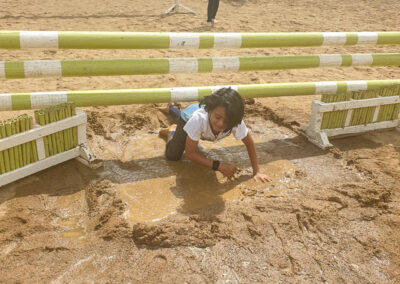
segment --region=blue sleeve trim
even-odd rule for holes
[[[188,121],[190,117],[194,112],[200,108],[199,105],[199,103],[195,103],[188,106],[182,111],[180,115],[182,119],[186,122]]]

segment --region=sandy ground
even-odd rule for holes
[[[311,102],[319,96],[262,99],[247,102],[245,120],[255,137],[261,169],[272,178],[271,184],[254,183],[245,147],[230,137],[218,144],[201,143],[205,155],[234,163],[241,169],[235,180],[230,181],[185,159],[180,162],[167,162],[163,156],[164,141],[157,136],[158,129],[171,124],[171,119],[156,110],[154,105],[85,108],[88,115],[88,142],[94,153],[105,162],[99,170],[90,170],[75,161],[69,161],[4,187],[0,188],[0,283],[305,283],[400,283],[400,132],[389,131],[336,140],[333,149],[324,152],[309,143],[301,134],[300,128],[308,123]],[[312,1],[221,0],[217,26],[211,29],[205,25],[207,1],[181,0],[182,4],[198,11],[199,15],[177,14],[165,17],[159,16],[174,2],[165,0],[70,1],[30,0],[0,1],[0,30],[56,30],[238,32],[349,31],[383,31],[398,30],[400,2],[394,0]],[[1,94],[6,92],[195,86],[281,82],[400,78],[399,67],[348,67],[316,69],[233,73],[74,78],[48,78],[1,81]],[[357,47],[337,47],[235,50],[30,50],[0,51],[1,60],[217,56],[331,53],[398,52],[397,46],[361,46]],[[2,112],[0,119],[16,116],[19,112]]]

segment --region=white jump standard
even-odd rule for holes
[[[38,161],[28,165],[0,175],[0,187],[22,178],[71,159],[76,158],[83,163],[91,168],[97,168],[101,166],[102,162],[95,159],[89,148],[86,144],[86,129],[87,117],[84,111],[76,109],[77,114],[75,116],[58,121],[44,126],[40,126],[36,124],[34,128],[28,131],[17,134],[0,140],[0,151],[26,143],[30,141],[36,141],[38,157]],[[44,141],[44,137],[49,135],[73,127],[78,127],[78,146],[74,148],[46,158]]]
[[[318,100],[313,101],[312,106],[310,122],[305,131],[308,140],[320,148],[325,149],[333,146],[329,141],[328,137],[333,137],[355,135],[375,130],[395,128],[400,126],[400,116],[393,120],[377,122],[379,111],[381,106],[386,105],[400,103],[400,96],[398,96],[371,98],[372,99],[355,100],[330,103],[325,103]],[[350,110],[347,112],[345,126],[340,128],[326,129],[321,129],[323,114],[327,112],[338,111],[342,110]],[[373,118],[371,123],[352,126],[349,126],[354,109],[365,108],[367,107],[375,107]]]

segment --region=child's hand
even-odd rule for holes
[[[225,163],[220,163],[218,170],[225,176],[229,178],[233,177],[233,176],[237,170],[237,168],[233,165]]]
[[[254,176],[253,178],[257,181],[259,180],[264,183],[266,182],[270,182],[271,180],[268,176],[259,172],[257,172]]]

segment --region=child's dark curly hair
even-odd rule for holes
[[[205,96],[201,101],[199,105],[205,105],[204,109],[209,112],[220,106],[226,108],[226,117],[227,129],[224,131],[230,131],[234,127],[240,124],[243,118],[244,112],[244,104],[242,99],[238,92],[230,87],[228,88],[222,88],[216,91],[210,96]]]

